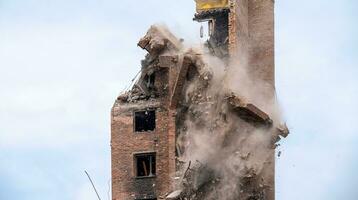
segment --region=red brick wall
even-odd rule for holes
[[[249,19],[248,23],[249,27],[250,45],[250,64],[252,76],[256,78],[272,84],[274,89],[274,4],[273,0],[252,0],[248,2],[249,15]]]
[[[230,54],[234,59],[238,59],[239,57],[246,56],[248,45],[249,45],[248,40],[248,33],[249,35],[248,28],[248,0],[242,0],[238,2],[234,1],[233,1],[231,5],[231,11],[229,17],[229,46]]]
[[[230,54],[232,55],[234,59],[238,59],[237,55],[242,56],[248,55],[248,70],[249,74],[253,80],[257,80],[257,84],[263,84],[263,89],[262,93],[264,98],[266,98],[268,102],[275,98],[275,83],[274,42],[274,0],[232,0],[229,27]],[[272,150],[270,162],[267,162],[263,173],[264,179],[271,188],[266,191],[267,197],[268,200],[275,200],[275,151]]]
[[[175,120],[175,110],[169,109],[170,92],[173,86],[173,83],[177,68],[176,65],[177,57],[169,57],[160,63],[160,68],[156,73],[156,77],[155,86],[158,92],[157,98],[153,99],[140,101],[133,103],[123,102],[117,101],[112,108],[111,129],[112,168],[112,196],[113,200],[132,200],[138,198],[144,198],[146,194],[151,198],[155,197],[159,198],[172,190],[171,177],[175,172],[175,133],[176,129]],[[136,178],[135,171],[134,154],[139,153],[144,153],[147,152],[156,152],[156,177],[150,178]],[[154,131],[138,133],[134,132],[134,123],[133,125],[134,112],[144,110],[150,108],[155,108],[156,112],[156,127]]]
[[[133,199],[147,195],[155,195],[159,197],[169,191],[170,182],[169,171],[169,150],[169,129],[168,125],[169,113],[167,109],[162,106],[160,102],[139,102],[141,103],[118,105],[114,106],[112,114],[112,138],[111,142],[112,152],[112,183],[113,199],[118,200],[126,200]],[[152,178],[136,178],[135,171],[134,154],[144,152],[156,152],[156,177]],[[151,132],[145,132],[135,133],[133,127],[133,112],[141,110],[147,108],[156,108],[156,129]]]

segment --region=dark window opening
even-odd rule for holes
[[[147,75],[149,74],[145,75],[144,80],[146,86],[149,90],[153,90],[155,87],[155,73],[151,73],[153,74]]]
[[[188,71],[186,75],[186,80],[188,81],[192,81],[196,76],[197,78],[198,74],[197,70],[195,66],[189,66]]]
[[[218,56],[221,57],[226,57],[228,54],[228,47],[229,25],[228,27],[229,22],[228,17],[229,19],[229,10],[227,9],[219,9],[209,12],[205,11],[197,13],[195,16],[194,20],[198,21],[199,22],[207,22],[208,30],[208,34],[209,38],[206,44],[212,52],[213,54]],[[201,36],[203,35],[202,32],[202,28],[201,31]]]
[[[139,177],[150,177],[155,176],[156,172],[156,160],[155,153],[151,153],[149,154],[143,154],[135,155],[136,172],[136,176]]]
[[[154,131],[156,123],[155,122],[156,117],[155,114],[155,110],[146,110],[148,111],[143,111],[135,112],[134,115],[135,132],[141,132],[150,131]]]

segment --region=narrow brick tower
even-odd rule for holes
[[[165,199],[168,194],[174,190],[173,186],[178,168],[178,157],[180,153],[180,149],[176,143],[178,136],[178,128],[181,124],[178,113],[184,110],[180,100],[184,94],[185,83],[191,80],[196,74],[195,70],[199,64],[197,55],[183,54],[181,42],[166,29],[162,27],[152,26],[144,37],[139,41],[138,46],[149,52],[142,62],[142,71],[130,90],[120,95],[115,101],[111,114],[111,141],[112,163],[112,200],[144,200]],[[194,20],[207,23],[209,37],[207,46],[213,54],[229,63],[234,63],[244,56],[249,67],[248,73],[252,80],[265,84],[265,89],[261,92],[264,98],[275,99],[274,64],[274,0],[196,0],[197,10]],[[270,161],[265,164],[263,176],[270,187],[265,193],[264,200],[274,200],[274,176],[275,166],[274,149],[272,149]],[[245,115],[255,115],[250,118],[257,118],[265,123],[269,121],[268,116],[257,108],[252,106],[239,109],[245,109]]]
[[[257,84],[261,84],[260,98],[265,99],[272,102],[275,101],[275,81],[274,44],[274,0],[195,0],[197,4],[195,17],[194,20],[208,23],[210,39],[208,41],[209,49],[213,49],[213,54],[226,60],[231,63],[230,67],[235,67],[241,62],[246,62],[249,77]],[[275,152],[273,148],[271,155],[270,162],[266,162],[263,175],[266,182],[271,188],[266,190],[265,199],[271,200],[275,200]],[[288,132],[284,124],[284,129]]]

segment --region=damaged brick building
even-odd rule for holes
[[[153,25],[137,45],[148,52],[142,63],[142,70],[131,89],[120,95],[116,100],[112,109],[111,118],[112,182],[112,200],[194,199],[274,199],[275,144],[282,137],[286,137],[288,133],[286,126],[281,124],[268,109],[271,101],[275,100],[274,71],[274,0],[196,0],[197,12],[194,17],[195,21],[208,24],[208,38],[203,51],[198,51],[193,48],[185,48],[182,42],[164,27]],[[198,132],[207,132],[224,135],[214,140],[220,141],[220,151],[225,152],[225,158],[238,153],[239,163],[252,159],[249,164],[263,163],[261,168],[235,165],[235,170],[240,171],[239,180],[234,189],[239,191],[231,196],[222,197],[219,191],[212,195],[216,188],[223,188],[222,183],[225,183],[227,173],[216,170],[217,162],[210,159],[199,160],[193,155],[197,153],[188,133],[194,130]],[[227,74],[235,75],[233,70],[243,62],[247,65],[247,76],[257,85],[264,84],[259,93],[260,99],[268,99],[264,104],[257,103],[241,93],[215,87],[215,73],[207,67],[210,63],[206,58],[205,54],[218,59]],[[251,152],[232,142],[237,140],[246,147],[249,139],[239,135],[250,134],[257,130],[267,132],[269,142],[264,144],[264,159],[255,155],[255,149]],[[205,134],[201,140],[205,142]]]

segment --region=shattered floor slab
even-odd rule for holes
[[[262,124],[260,125],[270,126],[272,125],[272,121],[268,114],[267,114],[252,103],[247,103],[242,99],[232,94],[233,95],[227,96],[227,100],[233,111],[235,111],[240,117],[241,118],[249,122],[252,122],[256,124]]]

